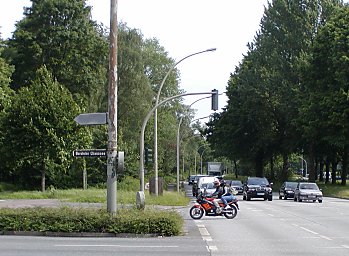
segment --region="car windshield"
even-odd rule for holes
[[[242,185],[241,181],[233,181],[235,180],[231,181],[231,185],[236,185],[241,186]]]
[[[202,186],[202,188],[211,189],[215,188],[214,183],[203,183]]]
[[[300,189],[306,189],[313,190],[317,190],[319,189],[317,185],[315,184],[301,184],[300,187]]]
[[[297,186],[297,182],[287,182],[285,185],[285,187],[290,188],[296,188]]]
[[[260,178],[262,179],[255,178],[251,178],[253,179],[249,179],[248,182],[249,185],[269,185],[269,183],[266,179]]]

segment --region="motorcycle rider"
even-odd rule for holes
[[[210,196],[215,197],[216,197],[213,201],[214,204],[216,208],[216,213],[219,214],[223,211],[222,210],[218,203],[220,203],[222,202],[221,197],[224,193],[224,190],[219,180],[215,180],[214,183],[214,184],[216,188],[215,192]]]
[[[227,208],[228,204],[228,202],[231,202],[235,200],[235,196],[237,193],[237,191],[232,187],[228,185],[224,186],[224,193],[221,197],[221,201],[223,202],[225,207],[223,208]]]

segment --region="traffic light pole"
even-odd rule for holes
[[[185,96],[196,95],[211,94],[212,96],[212,100],[215,100],[217,103],[212,104],[212,106],[218,104],[218,98],[216,97],[216,93],[218,96],[218,90],[213,90],[210,92],[188,93],[181,94],[170,97],[162,101],[153,107],[150,111],[145,118],[141,129],[140,142],[140,163],[139,161],[140,169],[140,191],[137,192],[136,200],[137,208],[144,208],[145,204],[144,199],[145,198],[144,193],[145,184],[144,181],[144,140],[145,128],[147,123],[151,116],[158,107],[162,105],[171,100],[181,97]]]

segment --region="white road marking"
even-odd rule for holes
[[[326,236],[320,235],[320,237],[327,240],[331,241],[334,240]]]
[[[96,245],[90,244],[91,245],[83,244],[63,244],[59,245],[55,245],[55,247],[112,247],[129,248],[178,248],[179,246],[144,246],[145,245],[139,246],[133,246],[121,245],[103,244],[94,244]]]
[[[308,229],[304,227],[299,226],[301,227],[300,228],[310,233],[317,235],[318,235],[320,234],[316,232]]]
[[[343,245],[341,246],[347,249],[349,249],[349,246],[347,245]]]
[[[210,235],[206,228],[199,227],[199,229],[201,236],[210,236]]]
[[[268,214],[269,216],[274,217],[274,214]]]
[[[208,249],[211,251],[216,251],[219,249],[215,246],[208,246]]]

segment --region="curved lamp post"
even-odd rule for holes
[[[155,183],[155,195],[158,196],[158,152],[157,147],[158,149],[157,142],[157,109],[155,109],[154,116],[154,149],[153,153],[154,161]],[[183,58],[178,61],[173,65],[171,67],[166,74],[161,83],[158,91],[156,101],[154,106],[158,105],[161,91],[164,84],[167,78],[171,72],[179,63],[192,56],[207,52],[211,52],[216,50],[216,48],[211,48],[206,50],[197,52],[189,55]]]
[[[177,152],[177,192],[179,192],[179,186],[180,180],[179,182],[180,166],[180,151],[179,147],[180,141],[180,127],[182,123],[184,115],[182,115],[179,122],[177,132]],[[192,105],[193,105],[199,101],[207,98],[211,98],[211,96],[206,96],[196,100],[190,104],[188,108],[190,109]],[[202,119],[209,117],[210,116],[205,116],[207,117],[204,117],[193,120],[194,121]]]
[[[300,157],[302,161],[302,172],[303,170],[303,160],[305,164],[305,177],[307,177],[307,162],[304,158],[300,156]]]

